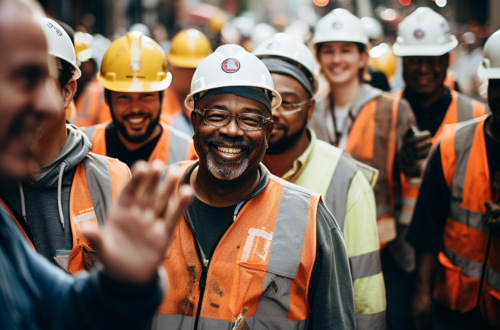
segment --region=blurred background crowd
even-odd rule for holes
[[[460,45],[452,54],[447,83],[453,88],[469,96],[480,100],[486,98],[486,84],[477,77],[476,70],[482,57],[482,47],[490,34],[500,28],[500,7],[500,1],[494,0],[204,0],[76,0],[72,1],[58,0],[39,0],[49,15],[70,25],[78,34],[76,48],[80,46],[79,61],[89,63],[82,66],[83,76],[78,83],[84,85],[93,78],[107,48],[112,41],[124,35],[128,30],[138,30],[154,39],[168,52],[171,46],[171,40],[179,31],[194,27],[208,36],[213,50],[220,45],[229,43],[241,45],[250,52],[255,46],[277,32],[285,32],[309,44],[312,38],[317,20],[335,8],[345,8],[362,18],[372,45],[370,52],[370,66],[372,70],[384,73],[389,85],[382,89],[400,89],[403,85],[400,60],[392,52],[392,45],[395,41],[398,24],[417,7],[426,6],[443,15],[450,23],[451,31],[460,40]],[[321,98],[329,89],[324,81],[316,98]],[[377,87],[383,87],[373,75]]]

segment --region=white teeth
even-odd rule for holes
[[[233,155],[238,154],[242,152],[242,149],[240,148],[231,148],[219,146],[215,147],[221,152],[228,155],[232,156]]]
[[[134,124],[138,124],[143,122],[144,121],[146,117],[140,117],[138,118],[130,118],[126,119],[131,123]]]

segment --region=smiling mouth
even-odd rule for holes
[[[245,150],[242,148],[238,148],[219,146],[215,146],[216,149],[220,152],[226,155],[231,156],[233,156],[241,153]]]

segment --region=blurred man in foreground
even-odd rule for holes
[[[488,100],[492,114],[458,124],[447,126],[430,158],[422,184],[407,239],[417,252],[417,267],[416,292],[412,309],[413,324],[419,329],[500,329],[500,323],[500,134],[500,31],[496,31],[486,42],[484,58],[478,70],[480,78],[489,79]]]
[[[344,238],[350,263],[354,289],[357,329],[385,329],[385,294],[383,277],[381,268],[374,193],[362,171],[358,169],[357,164],[349,155],[340,149],[317,139],[313,130],[306,127],[316,104],[313,97],[317,88],[317,79],[314,73],[314,56],[303,43],[284,34],[277,34],[256,47],[253,53],[262,60],[270,72],[276,89],[283,99],[281,106],[273,112],[273,130],[269,139],[269,146],[263,161],[272,173],[288,181],[321,194],[327,208],[331,211],[344,234]],[[375,183],[377,171],[361,164],[362,168],[370,173],[373,183]]]
[[[171,232],[190,196],[190,188],[181,188],[178,197],[172,197],[173,183],[178,177],[174,174],[167,179],[167,184],[161,191],[155,190],[155,184],[161,167],[157,163],[149,165],[141,163],[136,167],[134,176],[124,189],[104,229],[100,231],[93,227],[85,230],[89,240],[98,251],[103,267],[90,273],[83,273],[77,277],[71,277],[39,255],[29,246],[3,209],[0,209],[0,322],[0,329],[16,330],[21,329],[142,329],[150,318],[161,298],[163,282],[160,277],[157,268],[164,256]],[[36,151],[32,147],[36,138],[36,129],[43,117],[50,119],[56,117],[62,105],[54,103],[58,91],[49,74],[47,47],[44,35],[31,10],[20,1],[0,0],[0,118],[0,182],[28,179],[36,170]],[[33,7],[40,16],[41,12],[36,3],[24,0]]]

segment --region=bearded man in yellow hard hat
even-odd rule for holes
[[[195,159],[196,155],[189,136],[160,121],[164,91],[168,88],[172,80],[172,74],[167,71],[167,62],[164,52],[158,44],[138,31],[133,31],[114,41],[104,55],[100,71],[97,76],[99,81],[105,88],[105,99],[110,108],[112,121],[83,129],[92,143],[92,152],[116,158],[130,166],[138,160],[152,161],[157,158],[167,164],[171,164],[189,159]]]
[[[163,111],[165,115],[161,118],[166,122],[175,128],[192,136],[194,132],[189,119],[190,115],[189,111],[187,111],[182,102],[190,92],[191,80],[198,65],[209,55],[213,52],[209,39],[201,32],[195,29],[188,29],[180,32],[172,39],[172,45],[167,55],[169,70],[175,78],[172,80],[172,84],[165,92],[165,100],[163,104]]]

